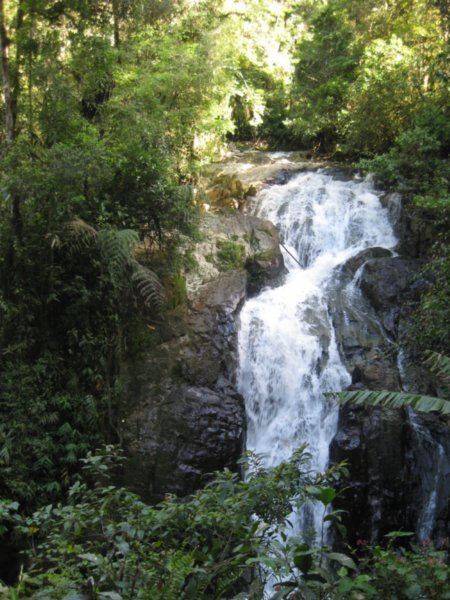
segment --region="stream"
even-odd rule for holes
[[[278,228],[288,272],[282,285],[273,289],[268,289],[246,302],[241,312],[238,339],[239,360],[238,381],[239,390],[245,399],[248,425],[247,448],[263,455],[266,466],[272,466],[290,458],[293,451],[306,442],[312,457],[311,467],[320,473],[328,467],[329,445],[337,429],[338,409],[334,402],[324,397],[324,392],[344,389],[352,381],[340,354],[332,321],[332,298],[339,294],[347,300],[349,308],[354,309],[359,296],[338,289],[340,278],[336,276],[337,269],[362,250],[376,246],[391,249],[397,243],[387,209],[383,208],[378,195],[370,181],[355,181],[330,172],[326,169],[297,173],[285,185],[272,185],[261,190],[254,199],[251,210],[255,215],[273,222]],[[322,510],[307,505],[298,516],[297,528],[304,531],[312,526],[317,533],[321,528]]]

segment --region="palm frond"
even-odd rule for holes
[[[394,408],[401,408],[409,406],[417,411],[426,412],[436,411],[444,415],[450,415],[450,401],[435,397],[417,394],[413,394],[401,392],[383,391],[359,390],[357,391],[345,391],[334,394],[342,404],[352,403],[358,406],[380,406]]]
[[[133,259],[130,263],[132,270],[132,274],[131,278],[144,301],[147,307],[160,307],[164,299],[165,294],[164,289],[157,275],[152,271]]]

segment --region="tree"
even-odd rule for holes
[[[318,151],[327,152],[333,149],[338,138],[338,117],[345,104],[349,85],[354,78],[361,51],[355,35],[355,27],[345,7],[338,2],[332,2],[318,8],[316,13],[308,24],[308,34],[300,42],[297,48],[298,59],[292,92],[293,104],[290,123],[297,137],[302,144],[316,144]]]
[[[4,5],[3,0],[0,0],[0,44],[2,68],[2,76],[4,100],[5,120],[5,126],[6,140],[8,144],[12,143],[14,136],[14,112],[10,78],[9,51],[10,40],[9,40],[6,28]]]

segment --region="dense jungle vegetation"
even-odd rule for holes
[[[358,552],[358,566],[350,555],[333,553],[313,540],[288,539],[283,532],[292,505],[310,499],[328,506],[339,488],[343,468],[318,476],[309,473],[304,450],[273,471],[265,471],[253,456],[251,475],[245,483],[230,473],[220,474],[186,504],[169,497],[160,507],[150,507],[108,480],[121,456],[109,445],[118,443],[116,416],[123,363],[147,344],[148,326],[180,300],[176,289],[185,270],[193,268],[188,245],[196,237],[198,214],[194,189],[203,165],[217,157],[230,142],[274,149],[305,149],[318,156],[357,163],[364,172],[374,172],[383,187],[400,191],[410,208],[443,229],[427,252],[429,283],[416,303],[411,328],[411,352],[434,351],[448,355],[450,264],[445,228],[449,207],[450,92],[449,47],[450,11],[444,0],[0,0],[0,35],[2,79],[0,145],[0,498],[0,531],[6,550],[0,556],[5,598],[260,598],[264,564],[285,581],[273,598],[450,598],[448,568],[443,554],[427,547],[395,551],[395,542]],[[23,570],[18,574],[12,548],[27,549]],[[326,517],[339,527],[339,514]]]

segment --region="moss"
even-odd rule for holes
[[[233,241],[223,241],[217,243],[218,250],[217,255],[217,266],[222,271],[229,271],[243,268],[245,259],[245,251],[243,246]]]

